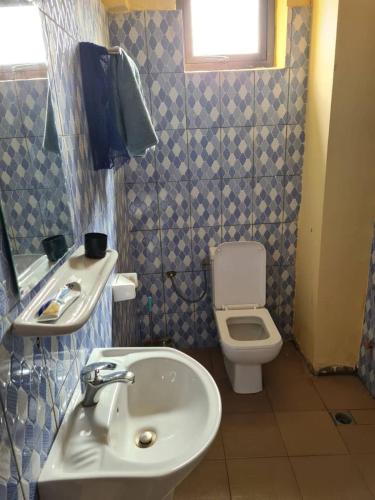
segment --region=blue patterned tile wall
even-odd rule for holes
[[[56,233],[64,234],[68,242],[72,240],[72,227],[70,223],[70,209],[63,182],[61,159],[59,155],[43,152],[42,145],[44,130],[48,84],[47,78],[26,80],[0,81],[0,96],[3,108],[9,110],[1,115],[0,126],[0,191],[5,202],[3,208],[12,247],[15,253],[41,252],[41,239]],[[63,196],[56,196],[57,192],[63,192]],[[56,204],[53,200],[60,200]]]
[[[157,129],[160,142],[154,153],[125,165],[125,182],[129,212],[130,244],[134,270],[140,273],[141,286],[137,294],[138,333],[144,341],[150,337],[150,327],[146,310],[147,296],[152,295],[154,302],[154,335],[171,335],[180,347],[216,345],[217,339],[209,295],[195,305],[182,301],[171,288],[171,284],[164,274],[171,269],[177,271],[176,281],[189,299],[199,296],[204,285],[202,266],[208,255],[208,248],[223,241],[255,239],[264,243],[267,249],[267,303],[284,337],[292,335],[294,287],[294,267],[297,237],[297,221],[301,195],[301,181],[304,147],[304,122],[310,30],[310,8],[301,7],[289,10],[287,61],[286,68],[251,71],[184,73],[182,19],[180,11],[134,12],[127,14],[111,14],[108,19],[111,45],[120,45],[134,57],[143,76],[146,96],[150,96],[152,118]]]
[[[375,397],[375,224],[374,226],[374,234],[370,257],[370,261],[367,293],[364,314],[363,332],[358,367],[359,375],[373,396]]]
[[[125,223],[127,206],[122,187],[125,183],[123,170],[95,172],[92,167],[86,124],[84,117],[77,46],[80,39],[108,45],[108,19],[100,0],[65,0],[44,0],[39,2],[50,62],[49,73],[58,129],[61,133],[61,160],[48,157],[48,170],[40,148],[42,121],[41,107],[45,94],[45,82],[39,81],[0,84],[0,156],[2,160],[0,171],[0,186],[7,191],[9,198],[8,208],[11,212],[20,249],[38,245],[40,227],[45,227],[45,231],[53,229],[52,218],[48,216],[54,209],[43,194],[43,189],[57,190],[54,199],[61,199],[57,171],[62,168],[67,184],[67,204],[72,207],[74,240],[76,244],[82,243],[82,236],[86,231],[97,230],[108,234],[110,246],[119,249],[121,269],[129,269],[128,228]],[[78,380],[80,370],[93,347],[112,345],[112,295],[108,285],[91,319],[83,328],[74,334],[55,338],[23,338],[14,336],[10,329],[12,321],[35,295],[48,277],[20,302],[9,262],[9,248],[4,229],[0,224],[0,498],[11,500],[33,500],[37,498],[36,486],[38,477]],[[121,342],[136,343],[135,330],[131,325],[136,311],[128,306],[114,310],[114,314],[122,333]],[[17,193],[26,192],[29,209],[23,219],[18,213],[24,209],[22,203],[13,202]],[[18,93],[27,93],[29,106],[19,108],[14,100]],[[38,133],[31,134],[31,120],[38,125]],[[24,161],[17,160],[22,148],[29,154],[22,154]],[[33,230],[33,236],[26,237],[26,227]],[[120,344],[118,333],[113,340]],[[33,191],[23,191],[30,187],[32,182]],[[118,212],[124,216],[117,219]],[[61,223],[67,219],[62,215]]]

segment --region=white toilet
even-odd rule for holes
[[[254,241],[242,242],[229,242],[210,248],[212,288],[214,312],[226,369],[234,391],[241,394],[261,392],[262,388],[262,376],[261,365],[271,361],[279,354],[282,344],[282,338],[268,311],[265,307],[266,299],[266,252],[263,245]]]

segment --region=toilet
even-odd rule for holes
[[[260,243],[254,241],[225,242],[217,247],[210,247],[210,253],[213,308],[226,370],[234,391],[241,394],[256,393],[262,391],[262,364],[269,362],[278,355],[282,346],[282,338],[265,305],[266,301],[266,254],[265,247]]]

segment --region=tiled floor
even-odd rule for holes
[[[292,344],[288,342],[283,348],[278,358],[263,368],[264,382],[264,392],[254,395],[238,395],[233,392],[227,378],[220,350],[202,350],[189,353],[205,366],[213,375],[221,392],[223,407],[223,416],[219,434],[202,462],[176,490],[175,500],[292,500],[297,499],[318,500],[360,500],[375,499],[375,401],[355,376],[336,376],[314,377],[309,373],[301,357]],[[335,426],[329,413],[330,410],[350,410],[355,420],[354,424]]]

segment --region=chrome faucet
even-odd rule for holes
[[[82,404],[84,407],[88,407],[96,405],[98,401],[97,393],[104,387],[110,384],[117,383],[133,384],[135,381],[135,376],[133,372],[126,370],[117,371],[109,374],[103,375],[99,374],[103,370],[114,370],[117,365],[112,362],[96,362],[98,363],[93,363],[86,366],[81,370],[81,380],[85,388],[84,400],[83,398]]]

